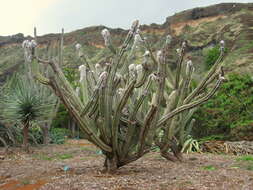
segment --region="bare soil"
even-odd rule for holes
[[[32,153],[28,154],[21,151],[17,148],[13,148],[8,155],[4,155],[4,159],[0,161],[0,190],[97,190],[133,190],[137,189],[154,190],[221,190],[253,190],[253,161],[238,161],[238,157],[229,155],[201,154],[193,153],[195,154],[184,155],[185,159],[182,163],[178,162],[170,162],[160,157],[159,153],[155,152],[150,153],[137,161],[119,169],[114,175],[105,174],[101,173],[104,158],[96,147],[83,140],[70,140],[63,145],[54,145],[35,147],[32,148]]]

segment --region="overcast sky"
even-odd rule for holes
[[[0,0],[1,9],[0,10],[0,36],[16,34],[20,32],[26,35],[31,34],[35,25],[37,27],[39,35],[50,33],[58,33],[63,27],[67,33],[68,32],[89,26],[96,25],[105,25],[109,27],[114,27],[128,28],[133,20],[139,19],[142,24],[158,23],[159,24],[165,22],[166,17],[170,16],[177,12],[196,7],[205,6],[225,2],[231,2],[231,0]],[[253,0],[235,0],[232,2],[243,2],[241,3],[253,2]]]

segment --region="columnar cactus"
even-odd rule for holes
[[[185,122],[179,118],[188,116],[192,109],[211,98],[224,80],[223,73],[220,68],[220,63],[224,53],[222,48],[220,57],[216,63],[195,89],[190,89],[190,82],[192,78],[193,68],[191,61],[184,63],[184,57],[187,45],[184,41],[181,47],[175,77],[169,76],[168,73],[173,73],[168,66],[165,55],[171,40],[171,36],[168,36],[164,47],[160,50],[155,55],[147,41],[142,35],[139,29],[139,22],[135,21],[128,33],[124,42],[120,48],[115,48],[112,43],[110,32],[106,29],[102,31],[105,42],[105,46],[111,50],[113,57],[109,62],[103,65],[98,64],[94,65],[90,63],[81,55],[80,59],[84,64],[79,67],[80,75],[80,91],[77,93],[66,79],[60,67],[59,59],[42,60],[36,56],[33,57],[33,68],[36,68],[36,63],[49,64],[54,72],[52,76],[48,77],[44,76],[35,69],[33,72],[38,80],[42,83],[50,86],[71,114],[80,128],[87,136],[88,140],[100,148],[105,156],[104,168],[109,172],[138,159],[151,150],[151,146],[155,143],[160,147],[162,156],[172,160],[172,156],[168,152],[169,148],[173,151],[176,157],[180,158],[177,152],[177,134],[185,130]],[[141,44],[146,50],[143,56],[143,63],[136,65],[132,55],[134,47],[130,48],[132,40],[134,46]],[[216,81],[211,87],[207,87],[214,81]],[[162,136],[158,135],[163,131]],[[178,121],[181,122],[179,126]]]

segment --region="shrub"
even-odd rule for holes
[[[220,54],[220,51],[218,46],[216,46],[208,50],[204,58],[205,66],[206,64],[207,68],[210,68],[215,62],[218,58]]]
[[[62,128],[52,128],[50,133],[51,143],[56,144],[63,144],[68,136],[70,135],[70,131],[68,129]]]
[[[223,134],[225,138],[231,138],[231,130],[239,127],[242,128],[252,126],[253,121],[252,117],[253,101],[253,95],[252,97],[253,89],[253,81],[250,76],[246,75],[231,74],[228,81],[223,85],[215,97],[211,99],[196,112],[194,116],[197,120],[196,125],[197,125],[194,129],[195,136],[200,137],[208,136],[212,135]],[[243,136],[247,136],[246,132]]]

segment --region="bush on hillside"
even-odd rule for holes
[[[215,97],[211,99],[205,104],[201,106],[195,114],[194,118],[196,118],[196,125],[194,131],[195,136],[200,137],[221,134],[225,137],[233,139],[234,133],[230,132],[240,128],[240,132],[249,131],[249,127],[253,128],[253,119],[252,115],[253,105],[253,81],[251,77],[247,75],[242,75],[232,74],[228,77],[229,81],[223,84]],[[241,137],[244,136],[246,137],[248,133],[245,132],[244,135],[240,134]]]

